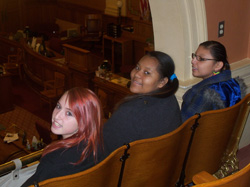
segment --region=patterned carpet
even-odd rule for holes
[[[11,131],[12,129],[7,129],[10,127],[14,124],[19,128],[24,131],[26,132],[27,136],[28,139],[31,140],[33,136],[39,137],[37,130],[36,132],[35,123],[38,122],[46,126],[50,127],[50,124],[46,121],[40,118],[26,110],[18,106],[15,106],[15,109],[12,111],[7,112],[2,114],[0,114],[0,124],[5,127],[7,132],[9,130]]]
[[[15,131],[20,133],[21,134],[26,133],[26,137],[29,141],[31,144],[33,136],[36,136],[38,140],[39,139],[39,135],[36,129],[35,124],[37,122],[49,128],[50,124],[46,121],[19,106],[15,106],[15,109],[11,111],[1,114],[0,115],[0,131],[1,135],[0,146],[0,164],[2,164],[13,159],[18,158],[27,154],[26,152],[21,151],[20,147],[19,147],[15,145],[17,143],[4,143],[3,138],[5,136],[6,132],[11,132]],[[18,142],[22,140],[22,137],[19,134],[19,138]],[[17,129],[16,130],[13,126],[14,123],[15,125]]]

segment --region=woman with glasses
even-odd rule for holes
[[[201,43],[195,53],[192,54],[192,72],[193,76],[198,78],[202,78],[203,80],[194,86],[184,94],[183,99],[182,107],[181,109],[183,122],[196,113],[199,113],[210,110],[214,110],[229,107],[239,102],[244,94],[242,94],[244,85],[243,81],[237,77],[237,81],[231,77],[230,66],[227,59],[227,55],[225,47],[220,43],[216,41],[207,41],[202,43]]]

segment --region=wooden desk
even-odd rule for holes
[[[105,118],[108,118],[109,114],[113,112],[114,106],[122,99],[126,96],[132,94],[129,89],[129,88],[126,87],[127,83],[129,80],[124,78],[117,75],[113,75],[113,78],[110,80],[106,80],[99,77],[95,77],[93,80],[94,84],[94,90],[95,92],[98,96],[101,101],[103,107]]]
[[[10,111],[14,109],[13,99],[12,92],[12,88],[11,90],[12,85],[11,78],[11,74],[9,73],[5,73],[7,74],[0,75],[0,113],[4,113]]]

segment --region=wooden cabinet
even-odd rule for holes
[[[129,89],[126,85],[129,80],[119,76],[115,75],[113,75],[113,77],[111,80],[111,81],[96,77],[93,80],[94,86],[94,90],[97,95],[101,101],[104,112],[105,117],[108,118],[109,114],[112,113],[115,106],[118,102],[126,96],[132,94]],[[121,84],[120,82],[121,80]]]
[[[131,65],[133,64],[133,42],[131,39],[123,37],[117,38],[115,38],[104,35],[103,38],[103,45],[104,59],[110,60],[108,61],[111,62],[112,68],[112,72],[115,73],[119,73],[122,66]]]

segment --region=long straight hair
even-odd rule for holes
[[[63,93],[66,94],[70,109],[72,110],[78,123],[78,130],[75,134],[68,138],[56,141],[47,146],[43,152],[42,157],[58,149],[64,148],[67,149],[77,145],[84,145],[80,160],[73,164],[79,164],[92,154],[96,162],[97,158],[97,153],[100,147],[102,149],[102,126],[103,128],[102,119],[102,115],[101,104],[98,98],[95,93],[88,89],[80,87],[75,87]]]

